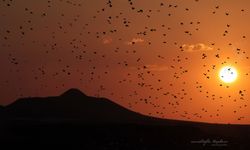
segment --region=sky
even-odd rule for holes
[[[0,5],[0,87],[0,105],[7,105],[22,97],[37,97],[56,96],[71,88],[77,88],[89,96],[105,97],[127,108],[142,114],[163,118],[213,123],[225,123],[250,124],[249,93],[249,75],[250,71],[249,52],[250,0],[187,0],[183,1],[173,0],[48,0],[35,1],[31,0],[1,0]],[[219,76],[219,71],[225,66],[230,66],[236,68],[238,76],[234,83],[224,83]]]

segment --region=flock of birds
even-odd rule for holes
[[[5,72],[19,76],[18,80],[22,80],[23,70],[28,70],[30,82],[40,84],[40,92],[47,88],[64,89],[75,85],[68,85],[66,80],[73,80],[83,84],[79,88],[88,91],[87,85],[95,87],[91,92],[96,96],[104,96],[116,100],[130,108],[155,116],[166,118],[178,118],[197,121],[202,120],[207,121],[212,120],[219,121],[225,114],[226,106],[230,108],[230,112],[237,122],[247,118],[241,111],[245,112],[248,107],[247,91],[246,87],[240,87],[232,92],[228,92],[232,85],[216,81],[218,69],[223,65],[228,64],[239,65],[243,61],[248,61],[247,51],[235,46],[233,42],[226,44],[233,49],[231,56],[227,56],[223,48],[218,47],[216,42],[197,45],[191,42],[189,46],[183,44],[184,39],[196,41],[195,37],[206,29],[199,18],[179,22],[176,14],[191,14],[193,9],[179,2],[156,1],[145,2],[150,4],[143,6],[134,0],[123,0],[121,5],[115,1],[62,0],[38,2],[43,4],[38,10],[35,1],[28,5],[14,0],[1,0],[0,5],[0,15],[3,25],[0,32],[1,44],[1,59],[6,60],[9,67],[1,66]],[[19,86],[19,96],[25,96],[25,85],[15,85],[13,78],[3,77],[5,86],[15,87]],[[222,12],[221,5],[214,5],[207,14],[212,15],[224,13],[223,17],[230,17],[231,11]],[[230,36],[231,28],[237,25],[223,21],[225,25],[221,35],[214,35],[221,38]],[[242,8],[236,12],[243,15],[248,13],[248,9]],[[61,82],[49,84],[43,81],[50,81],[57,80]],[[15,13],[24,17],[18,18],[11,18]],[[240,40],[247,40],[247,35],[241,35]],[[199,0],[191,0],[195,5],[201,3]],[[247,77],[249,71],[245,71],[242,76]],[[212,48],[212,50],[204,50],[205,46]],[[228,101],[234,105],[228,106]],[[194,71],[198,65],[200,69]],[[190,18],[196,17],[193,13]],[[164,18],[158,17],[162,15],[166,16]],[[177,30],[183,32],[177,34]],[[152,2],[152,9],[149,8]],[[144,106],[144,110],[139,107]],[[80,13],[81,9],[85,12]],[[239,60],[235,59],[241,56]]]

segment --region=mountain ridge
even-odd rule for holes
[[[0,118],[11,119],[41,120],[47,120],[45,119],[54,120],[75,120],[82,121],[86,123],[131,123],[164,125],[190,125],[188,124],[205,125],[209,126],[212,125],[219,125],[223,126],[228,124],[217,124],[209,123],[178,120],[159,118],[145,115],[134,111],[124,107],[106,98],[100,98],[88,96],[78,89],[76,88],[72,88],[59,95],[60,96],[41,97],[22,98],[18,99],[14,102],[6,106],[0,106]]]
[[[226,142],[226,146],[230,149],[235,149],[243,145],[246,149],[250,149],[248,145],[250,130],[250,126],[219,124],[214,124],[166,119],[151,117],[135,112],[123,107],[108,99],[92,97],[86,95],[77,89],[70,89],[59,96],[36,98],[22,98],[7,106],[0,109],[0,127],[1,131],[0,138],[1,147],[4,143],[8,147],[13,145],[20,147],[20,142],[25,147],[30,146],[33,148],[39,145],[47,146],[52,145],[64,148],[68,145],[76,145],[85,149],[116,149],[122,149],[126,148],[131,149],[139,149],[159,149],[166,149],[166,147],[178,147],[178,149],[185,149],[188,147],[192,149],[204,147],[204,145],[190,143],[191,141],[209,140],[222,140]]]
[[[18,119],[22,118],[23,119],[41,120],[52,119],[71,119],[80,120],[86,122],[97,123],[95,122],[124,123],[142,123],[153,122],[153,120],[157,120],[156,118],[143,115],[137,112],[132,111],[108,99],[104,98],[100,98],[92,97],[88,96],[77,89],[73,88],[68,90],[59,96],[45,97],[21,98],[11,104],[4,107],[0,116],[5,118]]]

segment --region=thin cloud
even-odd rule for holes
[[[169,67],[164,65],[153,64],[149,64],[144,66],[143,65],[143,69],[150,71],[165,71],[169,69]],[[134,67],[129,67],[132,69],[136,69],[139,67],[132,66]]]
[[[104,38],[102,42],[104,43],[102,44],[108,44],[112,43],[113,39],[112,41],[112,38]]]
[[[168,66],[153,64],[151,65],[146,65],[147,68],[145,69],[152,71],[164,71],[168,70]]]
[[[130,41],[125,42],[126,45],[132,45],[138,43],[143,43],[144,41],[144,39],[140,38],[134,38]]]
[[[188,45],[190,44],[184,44],[182,45],[182,49],[186,52],[193,52],[206,51],[210,51],[215,50],[213,48],[209,46],[202,43],[196,43],[198,44],[194,44]]]

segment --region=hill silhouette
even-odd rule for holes
[[[101,98],[89,97],[77,89],[71,89],[58,96],[43,98],[22,98],[9,105],[4,107],[0,107],[0,127],[1,131],[0,138],[0,143],[2,147],[6,146],[21,147],[35,147],[39,145],[44,148],[55,146],[55,148],[65,148],[65,146],[73,147],[76,146],[82,149],[155,149],[167,149],[171,147],[173,149],[199,149],[203,148],[214,149],[237,149],[249,149],[248,141],[250,140],[250,126],[244,125],[225,125],[200,123],[163,119],[146,116],[127,109],[105,98]],[[213,141],[218,141],[215,146]],[[203,139],[203,143],[191,143],[194,142],[202,142]]]
[[[162,120],[156,118],[145,116],[135,112],[129,110],[105,98],[100,98],[90,97],[86,95],[77,89],[70,89],[61,95],[56,97],[36,98],[25,98],[19,99],[13,103],[3,108],[1,115],[4,118],[12,119],[33,120],[41,120],[39,121],[48,120],[70,120],[81,121],[87,123],[137,123],[141,124],[156,123],[156,122],[160,123]]]
[[[0,114],[4,108],[5,107],[0,105]]]
[[[79,90],[73,88],[68,90],[59,96],[40,98],[42,97],[26,98],[22,98],[7,106],[2,108],[2,112],[0,113],[0,117],[10,119],[41,121],[51,120],[58,121],[67,121],[65,120],[74,121],[80,121],[89,124],[102,123],[100,124],[106,123],[141,124],[145,124],[158,125],[160,124],[165,125],[165,124],[169,125],[192,124],[192,122],[181,121],[164,119],[147,116],[138,113],[127,109],[115,103],[110,100],[105,98],[101,98],[91,97],[86,95]]]

